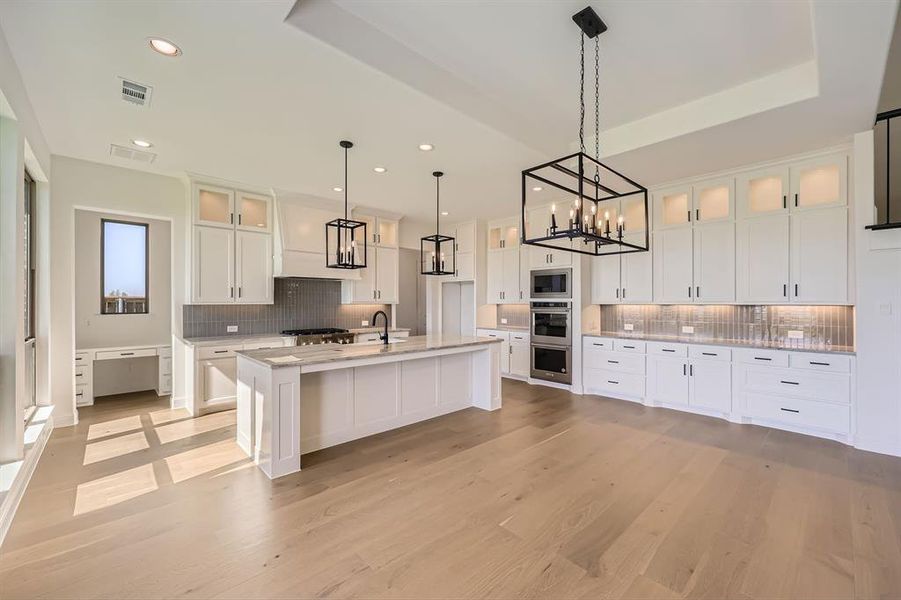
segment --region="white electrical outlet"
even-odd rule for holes
[[[787,333],[788,338],[793,339],[803,339],[804,335],[803,331],[797,330],[789,330]]]
[[[508,322],[509,321],[505,318],[501,318],[501,324],[507,324]]]
[[[236,325],[228,325],[227,328],[227,333],[237,333],[238,331],[238,326]]]
[[[682,333],[693,334],[694,332],[694,327],[692,326],[682,326],[681,329]]]
[[[362,327],[368,327],[369,325],[369,321],[367,320],[362,320]]]
[[[633,331],[634,329],[634,324],[630,323],[625,323],[624,326],[624,330],[629,331]]]

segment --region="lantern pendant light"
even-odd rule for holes
[[[344,269],[362,269],[367,267],[367,237],[366,222],[348,219],[348,150],[354,146],[352,142],[344,140],[338,143],[344,150],[344,217],[335,219],[326,223],[326,264],[327,268]]]
[[[590,6],[571,17],[581,30],[580,67],[580,151],[522,171],[521,239],[523,244],[596,256],[649,251],[649,231],[648,192],[646,188],[599,161],[599,35],[607,30],[607,26]],[[595,40],[595,157],[586,154],[584,135],[585,107],[584,95],[585,79],[585,37]],[[551,205],[538,193],[545,189],[558,194]],[[558,205],[564,208],[559,219],[557,214]],[[611,228],[611,213],[615,222]]]
[[[439,220],[440,216],[440,179],[444,173],[440,171],[436,171],[431,174],[435,177],[436,185],[436,234],[421,238],[421,274],[435,276],[454,275],[456,271],[455,264],[455,253],[456,247],[455,238],[440,234]]]

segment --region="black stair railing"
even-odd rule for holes
[[[901,108],[878,114],[874,127],[874,183],[876,218],[876,223],[865,228],[872,230],[901,228]]]

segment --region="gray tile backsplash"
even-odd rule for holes
[[[183,336],[188,337],[200,337],[230,335],[226,330],[227,325],[238,325],[237,335],[277,333],[287,329],[312,328],[321,327],[360,328],[362,320],[370,320],[375,311],[383,309],[390,319],[390,306],[378,304],[366,305],[341,305],[341,282],[336,280],[296,278],[276,278],[274,285],[274,305],[184,305],[183,310]]]
[[[530,308],[528,304],[511,304],[507,305],[499,304],[497,307],[497,326],[502,328],[505,327],[517,327],[528,328],[530,325]],[[507,323],[502,323],[501,319],[507,319]]]
[[[849,306],[799,306],[785,305],[775,306],[753,305],[602,305],[600,309],[600,331],[605,332],[630,333],[625,330],[625,324],[632,324],[632,334],[641,334],[682,337],[682,326],[695,327],[690,339],[717,341],[742,341],[781,344],[787,343],[789,330],[802,331],[804,338],[798,345],[805,348],[805,343],[814,348],[826,345],[834,347],[854,347],[854,308]]]

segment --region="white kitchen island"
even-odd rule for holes
[[[470,407],[493,411],[501,408],[500,341],[493,338],[433,336],[417,336],[387,344],[326,345],[237,351],[237,443],[271,479],[300,471],[302,454],[411,424]]]

